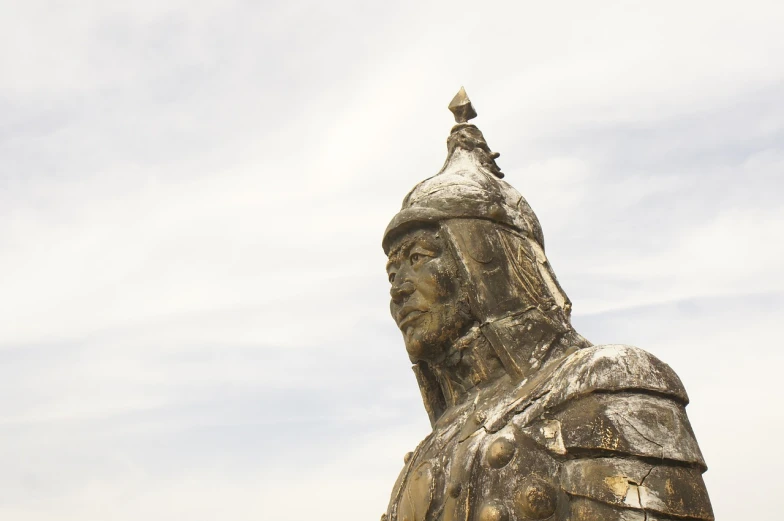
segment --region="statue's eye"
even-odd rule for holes
[[[410,260],[411,264],[415,264],[419,262],[422,258],[422,255],[418,253],[415,253],[410,256]]]

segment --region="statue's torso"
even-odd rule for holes
[[[643,351],[625,346],[597,346],[554,362],[529,379],[518,383],[502,380],[447,411],[434,426],[433,432],[410,454],[394,488],[386,521],[430,521],[601,520],[648,521],[673,518],[709,520],[713,518],[701,475],[705,467],[683,407],[687,399],[674,373],[665,365]]]

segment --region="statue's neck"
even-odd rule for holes
[[[462,403],[472,390],[494,381],[505,373],[502,365],[491,346],[478,327],[473,327],[470,331],[450,345],[448,356],[443,360],[430,366],[441,388],[447,407]]]

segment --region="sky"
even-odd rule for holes
[[[261,2],[170,0],[44,2],[4,0],[0,29],[0,519],[17,521],[246,520],[378,520],[406,454],[429,432],[429,425],[399,332],[390,318],[381,234],[409,189],[441,168],[453,119],[445,106],[463,85],[474,103],[481,128],[508,179],[527,199],[542,222],[549,260],[573,304],[573,324],[591,342],[635,344],[667,362],[681,377],[692,400],[687,410],[709,468],[705,478],[717,518],[778,521],[783,456],[778,443],[784,429],[781,323],[784,297],[784,8],[779,1],[415,2]]]

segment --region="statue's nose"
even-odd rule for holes
[[[390,290],[390,292],[392,299],[395,303],[401,303],[410,295],[414,292],[415,288],[414,284],[409,281],[405,281],[400,284],[393,284]]]

